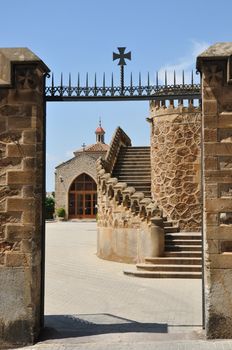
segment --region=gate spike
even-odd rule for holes
[[[103,87],[105,90],[105,71],[103,74]]]
[[[52,79],[51,86],[52,84],[52,89],[54,89],[54,73],[52,73]]]
[[[141,73],[139,73],[139,86],[141,89]]]
[[[176,73],[174,69],[174,88],[176,85]]]
[[[86,73],[86,87],[88,90],[88,73]]]
[[[111,95],[114,96],[114,83],[113,72],[111,75]]]
[[[158,88],[159,84],[158,71],[156,71],[156,88]]]
[[[78,79],[77,86],[79,90],[80,87],[80,73],[78,73]]]
[[[194,84],[193,71],[192,69],[191,76],[191,84],[193,87]]]
[[[186,84],[185,83],[184,70],[182,72],[182,85]]]
[[[165,88],[167,85],[167,71],[165,69]]]
[[[63,73],[61,73],[61,80],[60,85],[62,89],[63,86]]]
[[[94,81],[94,87],[96,90],[97,84],[97,77],[95,72]]]
[[[147,86],[150,87],[150,78],[149,73],[148,71],[147,82]]]
[[[132,89],[133,85],[133,82],[132,73],[131,71],[130,80],[130,86]]]
[[[71,73],[69,73],[69,89],[71,89]]]

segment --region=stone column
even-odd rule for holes
[[[205,256],[204,260],[205,266],[205,285],[206,291],[205,295],[206,309],[206,333],[209,338],[232,338],[232,84],[232,63],[231,59],[232,51],[232,43],[218,43],[210,47],[197,58],[197,69],[202,73],[202,112],[203,116],[202,120],[203,138],[203,198],[204,246]]]
[[[9,347],[15,345],[32,344],[36,339],[40,330],[40,320],[43,301],[42,285],[43,275],[41,271],[43,264],[41,256],[43,252],[43,212],[44,170],[45,107],[44,94],[44,78],[48,70],[44,63],[28,49],[16,48],[14,49],[0,49],[0,220],[1,224],[0,235],[0,347]]]

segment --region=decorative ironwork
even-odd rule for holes
[[[201,100],[201,85],[198,83],[194,83],[193,71],[191,74],[190,83],[186,84],[185,81],[185,75],[183,71],[182,76],[182,82],[179,84],[176,83],[176,73],[174,70],[173,75],[173,84],[168,84],[167,73],[165,71],[164,80],[164,84],[159,83],[158,71],[154,79],[155,83],[151,83],[150,75],[148,74],[146,83],[142,83],[141,75],[139,72],[138,84],[133,84],[132,72],[130,76],[130,84],[125,87],[121,80],[121,86],[114,86],[114,77],[112,73],[110,85],[106,85],[106,80],[105,73],[103,74],[102,83],[99,87],[97,83],[97,77],[95,73],[93,85],[92,83],[90,86],[88,72],[86,76],[85,86],[81,86],[79,73],[77,77],[77,84],[73,87],[71,76],[69,73],[68,83],[64,85],[62,73],[60,79],[60,83],[57,87],[54,82],[54,76],[52,73],[51,81],[51,85],[46,87],[45,92],[46,101],[102,101],[125,100],[153,100],[162,101],[169,100],[171,101],[176,100],[180,101],[185,100]],[[117,57],[117,58],[121,59],[123,58]]]
[[[113,52],[113,60],[119,60],[118,64],[120,67],[121,73],[120,86],[116,86],[115,87],[113,73],[111,77],[111,84],[107,85],[106,84],[105,72],[103,75],[102,85],[100,87],[97,83],[97,74],[94,75],[94,83],[90,86],[88,72],[86,76],[85,86],[81,86],[80,79],[80,74],[78,74],[77,81],[77,85],[73,86],[71,80],[71,74],[69,74],[68,82],[67,86],[63,84],[63,76],[61,73],[60,86],[55,86],[54,81],[54,76],[52,73],[51,86],[46,87],[45,92],[46,101],[95,101],[128,100],[150,100],[163,101],[167,100],[171,101],[178,100],[181,104],[184,100],[188,100],[192,103],[194,99],[200,100],[201,96],[200,91],[201,85],[194,83],[193,71],[191,75],[191,83],[187,84],[185,82],[185,75],[183,70],[181,84],[176,84],[176,72],[173,73],[173,84],[168,84],[167,73],[165,70],[164,80],[164,84],[159,84],[159,77],[157,71],[154,84],[150,82],[150,76],[148,72],[147,83],[142,84],[141,74],[140,72],[137,86],[133,84],[132,72],[130,78],[130,84],[127,86],[124,85],[124,67],[126,64],[126,59],[131,60],[131,52],[125,52],[127,47],[118,47],[118,53]]]
[[[125,59],[131,60],[131,52],[125,53],[126,47],[118,47],[119,54],[113,52],[113,61],[117,59],[119,59],[118,65],[120,65],[121,87],[121,95],[125,94],[124,93],[124,65],[126,65],[126,63]]]

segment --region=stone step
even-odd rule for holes
[[[124,170],[118,169],[120,170],[116,169],[113,173],[113,177],[114,176],[116,177],[121,175],[122,176],[130,176],[132,175],[137,176],[135,175],[144,176],[149,176],[151,178],[150,170],[146,170],[142,168],[138,169],[135,168],[131,170]]]
[[[147,157],[150,157],[150,151],[142,150],[129,150],[121,152],[119,154],[120,157],[126,156],[130,156],[134,157],[139,156],[143,156],[143,155]]]
[[[186,246],[189,245],[201,245],[201,240],[197,240],[191,239],[192,240],[184,239],[186,240],[182,239],[166,239],[165,237],[165,246],[168,245],[166,246],[171,246],[186,245]]]
[[[175,257],[182,258],[182,257],[197,258],[195,257],[201,258],[202,256],[202,252],[200,251],[190,251],[183,250],[179,251],[165,251],[164,253],[165,257]]]
[[[170,227],[166,227],[168,228],[164,227],[164,232],[165,234],[170,233],[176,233],[180,231],[178,230],[180,230],[178,226],[174,226]]]
[[[140,271],[134,270],[136,271],[130,270],[125,270],[124,273],[125,274],[129,276],[139,277],[148,278],[180,278],[197,279],[201,279],[202,277],[202,273],[200,272],[167,272],[163,271],[159,272],[153,271]]]
[[[120,150],[120,154],[124,154],[131,153],[129,154],[138,153],[146,153],[150,155],[151,151],[150,152],[150,148],[132,148],[134,147],[130,148],[129,147],[125,148],[121,148]]]
[[[135,181],[140,182],[138,181],[147,182],[151,181],[151,175],[148,173],[143,174],[134,172],[132,173],[126,174],[128,175],[120,174],[119,176],[124,178],[128,177],[132,180],[130,181]]]
[[[151,153],[143,153],[139,152],[141,153],[119,153],[117,159],[118,161],[118,159],[131,158],[138,158],[139,160],[142,159],[150,160],[151,159],[150,154]]]
[[[120,166],[120,168],[122,164],[125,164],[130,165],[134,167],[137,166],[141,166],[139,165],[144,164],[144,166],[151,166],[150,158],[146,158],[142,156],[140,157],[142,158],[135,157],[125,158],[118,158],[117,162],[115,163],[115,167]]]
[[[202,240],[202,236],[201,234],[189,233],[191,234],[183,232],[178,232],[176,233],[169,233],[165,234],[165,239],[181,239],[192,240],[190,239],[198,240]]]
[[[165,245],[165,252],[170,251],[190,251],[194,252],[196,251],[200,251],[202,250],[202,246],[200,245]]]
[[[173,271],[178,272],[182,271],[189,272],[201,272],[202,268],[202,266],[200,265],[192,265],[188,264],[184,265],[182,264],[137,264],[136,266],[138,270],[155,271],[169,271],[167,272]]]
[[[140,166],[141,164],[141,162],[144,166],[148,167],[151,167],[150,159],[146,160],[143,157],[143,160],[135,160],[137,159],[133,160],[134,159],[130,160],[130,159],[125,161],[118,158],[117,162],[115,164],[115,168],[118,165],[120,165],[120,167],[129,167]]]
[[[150,150],[150,146],[128,146],[126,147],[121,147],[120,151],[129,150],[135,150],[139,149],[146,150]]]
[[[121,175],[124,176],[137,176],[135,175],[142,176],[149,176],[151,179],[151,171],[149,170],[143,169],[143,166],[140,166],[138,170],[138,172],[136,167],[133,168],[133,170],[123,169],[120,168],[120,169],[115,168],[113,172],[112,173],[113,176],[111,177],[116,177]]]
[[[162,265],[167,264],[176,265],[174,264],[181,265],[179,264],[188,265],[201,265],[202,263],[202,258],[200,257],[146,257],[145,260],[145,262],[155,264],[162,264]]]
[[[141,182],[140,183],[133,181],[125,181],[129,187],[137,187],[143,189],[145,189],[151,191],[151,184],[150,184],[146,182],[145,183]],[[118,179],[119,181],[119,178]]]
[[[144,173],[148,173],[152,170],[151,169],[149,166],[145,167],[144,164],[142,168],[140,166],[136,167],[131,165],[130,167],[125,168],[119,167],[121,168],[116,168],[114,171],[114,173],[129,173],[129,174],[131,173],[138,172],[139,174]]]
[[[149,158],[149,160],[141,159],[118,159],[114,166],[114,170],[124,168],[137,168],[137,169],[142,166],[149,169],[150,167],[151,169],[151,163]]]
[[[147,184],[146,186],[150,185],[149,184],[149,179],[148,177],[144,178],[146,177],[142,177],[136,176],[138,177],[121,176],[117,176],[116,178],[121,182],[132,183],[132,182],[136,184],[136,183],[141,186],[142,185],[145,183]]]
[[[146,149],[147,148],[125,148],[120,150],[120,154],[146,154],[150,155],[151,151],[150,153],[150,148]]]
[[[171,221],[165,221],[164,224],[164,228],[171,227],[173,226],[173,222]]]

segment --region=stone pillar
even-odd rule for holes
[[[40,59],[27,49],[16,48],[14,49],[0,49],[0,220],[1,224],[0,237],[0,347],[9,347],[15,345],[31,344],[35,341],[40,331],[41,313],[43,303],[42,290],[43,275],[41,271],[43,264],[41,256],[43,251],[43,218],[44,162],[45,112],[44,89],[45,75],[49,70]]]
[[[197,58],[197,69],[202,73],[202,103],[203,155],[203,198],[204,246],[205,256],[204,260],[205,270],[205,285],[206,291],[205,295],[206,309],[206,333],[209,338],[232,338],[232,83],[232,43],[219,43],[210,47]]]
[[[168,107],[162,106],[157,106],[156,101],[151,101],[150,106],[150,116],[147,120],[151,123],[151,188],[153,200],[157,202],[166,217],[178,223],[181,231],[201,231],[201,204],[200,157],[201,111],[199,107],[195,107],[190,104],[187,108],[180,104],[177,108],[172,105]]]

